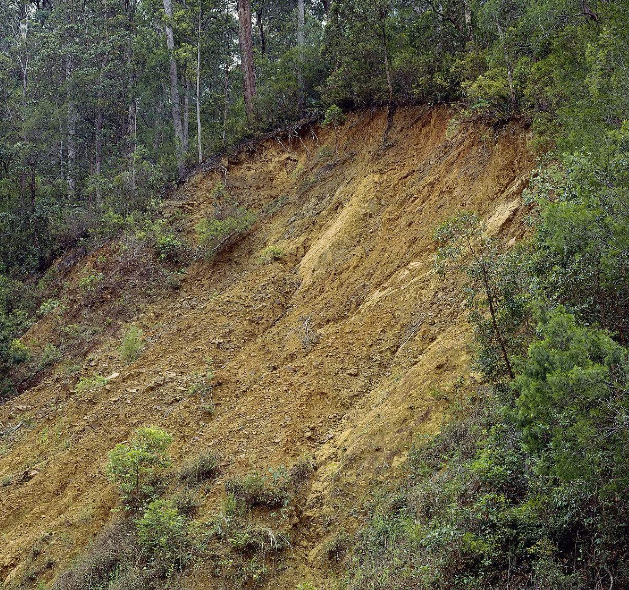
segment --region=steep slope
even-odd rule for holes
[[[316,128],[294,139],[271,139],[188,181],[165,207],[184,221],[190,234],[210,208],[216,183],[225,180],[232,197],[259,215],[254,228],[240,241],[212,261],[190,264],[178,290],[144,301],[133,321],[143,329],[147,344],[141,358],[127,366],[118,357],[117,317],[110,318],[113,332],[96,345],[76,375],[70,377],[59,364],[53,374],[0,409],[5,441],[0,461],[0,576],[8,588],[53,579],[107,522],[118,496],[103,474],[108,451],[140,425],[156,424],[174,434],[173,456],[176,463],[209,446],[224,458],[220,480],[203,491],[201,517],[211,515],[221,501],[224,481],[234,474],[292,464],[306,454],[317,464],[291,523],[291,550],[284,569],[273,573],[268,587],[291,587],[308,578],[323,586],[333,576],[323,548],[342,530],[352,532],[361,521],[361,503],[384,467],[401,465],[416,433],[437,430],[460,378],[470,378],[466,323],[462,300],[453,281],[442,283],[431,272],[434,226],[460,209],[476,210],[488,220],[488,229],[509,243],[523,234],[521,194],[534,162],[527,148],[527,131],[515,123],[496,130],[478,123],[453,126],[449,110],[399,110],[385,147],[382,143],[386,113],[352,115],[338,134],[338,156],[334,156],[334,131]],[[215,413],[209,417],[196,397],[185,394],[196,373],[203,371],[209,356],[216,368]],[[114,244],[108,244],[72,269],[67,277],[68,289],[98,260],[113,260]],[[80,376],[117,374],[103,388],[80,393],[72,388]],[[193,569],[185,587],[212,587],[210,566]],[[44,317],[24,340],[45,342],[55,327]],[[270,245],[285,253],[276,261],[262,255]],[[90,303],[100,314],[110,303],[101,300]],[[126,285],[120,285],[118,297],[124,297]]]

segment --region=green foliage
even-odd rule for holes
[[[87,292],[92,292],[96,290],[98,286],[104,279],[104,274],[99,272],[95,272],[83,276],[79,279],[78,284],[79,288]]]
[[[263,250],[260,256],[263,262],[269,262],[278,261],[284,258],[285,254],[284,250],[278,246],[269,246]]]
[[[144,228],[135,235],[142,241],[146,241],[153,250],[159,261],[176,264],[184,262],[188,248],[183,240],[176,232],[172,226],[164,219],[160,219],[146,223]]]
[[[212,451],[208,451],[199,455],[184,465],[180,470],[179,474],[180,480],[188,484],[199,484],[214,478],[218,474],[220,462],[216,453]]]
[[[75,390],[79,393],[81,393],[89,391],[93,391],[102,387],[107,383],[107,378],[100,375],[95,375],[88,377],[83,377],[76,383]]]
[[[435,239],[439,247],[435,257],[435,269],[442,278],[450,269],[463,273],[467,279],[464,289],[471,321],[475,328],[475,338],[477,346],[476,365],[487,377],[495,381],[505,377],[514,378],[513,355],[522,353],[531,335],[528,323],[530,295],[527,291],[528,279],[527,268],[522,262],[524,252],[519,249],[503,252],[496,240],[488,236],[485,227],[476,214],[463,212],[442,223],[435,229]]]
[[[130,326],[125,332],[119,349],[119,353],[122,359],[128,363],[137,360],[141,354],[143,346],[143,332],[137,326]]]
[[[341,108],[336,105],[332,105],[326,110],[325,115],[323,122],[323,126],[327,126],[338,127],[344,124],[346,118]]]
[[[225,485],[227,492],[233,495],[235,499],[244,502],[247,506],[252,507],[259,506],[269,508],[276,508],[288,505],[290,497],[289,492],[290,476],[287,470],[283,468],[279,468],[275,470],[269,470],[268,474],[262,474],[258,472],[253,472],[241,478],[228,480]]]
[[[47,367],[56,363],[62,358],[62,353],[56,346],[51,343],[47,343],[39,355],[37,359],[37,370],[40,371]]]
[[[167,450],[172,441],[172,436],[166,432],[156,427],[144,427],[135,431],[134,435],[129,443],[119,443],[109,454],[109,460],[107,468],[107,475],[111,482],[117,485],[121,493],[125,505],[130,508],[138,508],[148,501],[154,499],[160,487],[160,477],[162,473],[170,464],[170,460],[167,454]]]
[[[629,229],[626,222],[626,205],[629,188],[629,177],[626,172],[626,163],[629,157],[629,128],[625,124],[618,132],[610,133],[596,154],[579,153],[567,158],[565,168],[546,171],[537,177],[533,189],[540,207],[540,222],[534,246],[536,251],[533,261],[542,291],[549,300],[566,305],[585,324],[596,324],[612,331],[624,343],[628,341],[629,283],[629,261],[625,253],[629,250]]]
[[[228,213],[220,215],[213,218],[205,219],[198,223],[196,227],[197,239],[200,247],[204,252],[206,257],[211,257],[219,252],[235,239],[244,233],[252,226],[256,219],[256,217],[254,213],[241,206],[232,206]]]
[[[537,340],[531,345],[516,382],[518,418],[522,428],[525,448],[538,459],[536,469],[542,473],[554,476],[564,481],[579,481],[581,485],[593,485],[597,488],[628,487],[627,466],[621,458],[628,436],[623,424],[629,410],[628,389],[629,367],[627,351],[603,332],[578,326],[574,316],[559,308],[540,320]]]
[[[177,508],[171,500],[158,499],[149,503],[143,515],[136,521],[138,540],[140,547],[148,553],[150,561],[166,574],[170,575],[182,569],[190,558],[191,546],[191,540],[187,522],[184,516],[178,512]]]

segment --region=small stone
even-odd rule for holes
[[[351,368],[347,370],[347,374],[350,376],[354,376],[354,377],[359,375],[359,372],[358,368],[354,367]]]

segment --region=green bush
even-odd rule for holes
[[[278,261],[284,258],[285,254],[284,250],[278,246],[269,246],[263,250],[260,256],[263,262],[270,263],[268,262]]]
[[[102,387],[107,383],[107,378],[100,375],[94,375],[90,377],[82,377],[77,383],[75,387],[76,392],[81,393],[88,391],[93,391]]]
[[[197,239],[200,247],[205,253],[206,257],[211,257],[217,253],[233,239],[247,231],[252,226],[256,219],[255,214],[243,207],[239,206],[232,208],[228,215],[223,218],[215,218],[205,219],[198,223],[196,227]]]
[[[243,501],[247,505],[251,507],[259,506],[269,508],[275,508],[285,506],[288,504],[290,497],[289,492],[290,476],[287,470],[280,468],[276,470],[269,470],[269,474],[261,474],[258,472],[253,472],[241,478],[230,479],[225,485],[226,490],[233,495],[235,499]]]
[[[96,290],[98,286],[102,282],[104,278],[104,274],[99,272],[92,272],[94,273],[87,274],[83,276],[79,279],[78,285],[81,290],[88,292],[92,292]]]
[[[199,455],[191,461],[187,463],[180,469],[179,476],[181,481],[190,484],[198,484],[213,478],[218,474],[220,462],[216,453],[212,451],[208,451]]]
[[[126,330],[119,348],[119,353],[122,359],[128,363],[137,360],[141,354],[143,346],[143,332],[137,326],[131,326]]]
[[[111,482],[117,485],[121,493],[125,505],[130,508],[137,508],[154,498],[160,487],[160,478],[163,472],[171,462],[166,452],[172,441],[172,436],[166,432],[156,427],[146,427],[136,430],[133,437],[129,443],[119,443],[109,454],[109,462],[107,468],[107,475]]]
[[[136,521],[138,540],[139,544],[147,553],[151,562],[167,575],[182,570],[190,558],[192,544],[187,521],[171,500],[158,499],[149,503],[143,515]]]

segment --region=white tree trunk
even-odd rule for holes
[[[179,94],[177,66],[174,51],[174,38],[172,26],[172,19],[173,15],[172,6],[172,0],[163,0],[164,9],[166,16],[165,32],[168,52],[170,59],[170,79],[172,110],[172,114],[176,148],[176,157],[179,176],[183,177],[185,170],[185,145],[181,114],[180,99]]]

